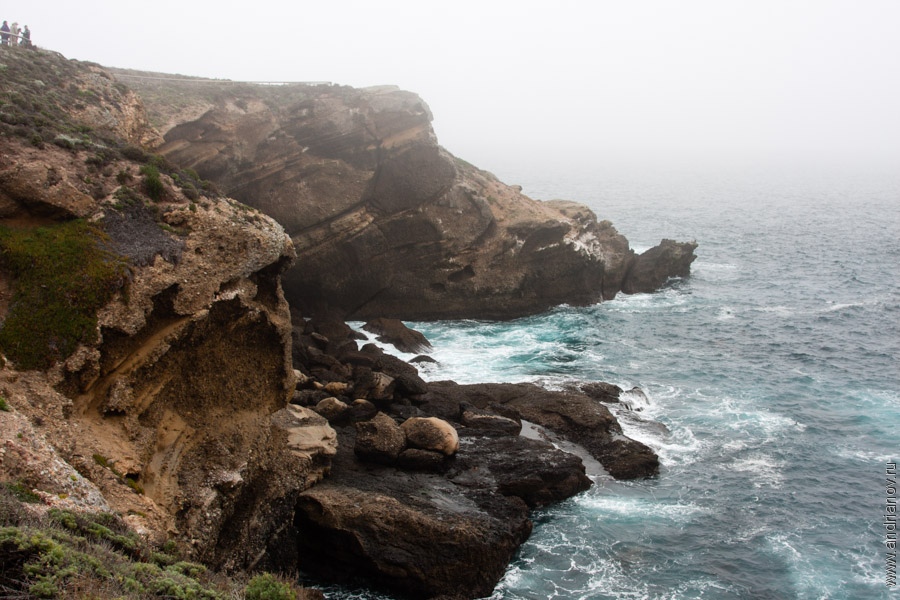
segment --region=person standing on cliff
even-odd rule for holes
[[[0,29],[0,45],[8,45],[9,43],[10,32],[10,28],[6,20],[4,20]]]
[[[17,22],[15,22],[10,26],[9,45],[14,46],[18,45],[19,39],[18,37],[20,30]]]
[[[32,48],[31,37],[31,33],[28,25],[25,25],[22,34],[22,38],[20,44],[25,48]]]

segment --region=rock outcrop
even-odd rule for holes
[[[583,305],[614,297],[620,290],[640,291],[663,284],[669,276],[682,276],[693,257],[694,244],[676,246],[684,258],[673,267],[671,259],[656,260],[655,252],[642,256],[635,283],[628,280],[638,258],[608,221],[599,221],[587,207],[570,202],[538,202],[445,151],[436,142],[427,105],[414,94],[389,87],[358,89],[335,86],[288,85],[269,88],[235,85],[216,89],[214,85],[127,79],[142,94],[159,121],[169,125],[161,151],[179,166],[192,168],[236,198],[269,214],[285,227],[297,247],[298,261],[285,275],[284,286],[289,302],[307,315],[328,308],[354,319],[389,317],[409,319],[482,318],[504,319],[538,312],[559,304]],[[167,94],[176,94],[186,109],[182,116],[173,113]]]
[[[532,528],[528,511],[570,497],[592,485],[580,457],[520,433],[526,420],[580,445],[616,479],[654,476],[659,463],[651,449],[624,436],[614,416],[596,399],[614,396],[610,385],[554,393],[531,385],[426,383],[413,366],[366,343],[342,319],[344,315],[441,317],[459,315],[505,318],[563,302],[588,303],[627,288],[638,291],[687,272],[694,247],[670,243],[658,253],[636,258],[624,238],[582,206],[564,202],[539,203],[449,155],[434,140],[428,108],[414,95],[396,90],[301,86],[270,89],[242,86],[193,94],[187,108],[155,114],[171,126],[164,149],[182,168],[145,150],[156,138],[135,96],[98,68],[39,51],[10,54],[1,83],[12,102],[0,105],[0,394],[0,477],[34,490],[46,505],[115,511],[146,537],[174,541],[184,556],[224,570],[301,570],[343,582],[359,577],[419,598],[487,596]],[[372,327],[417,353],[428,343],[395,321],[382,320]],[[189,165],[247,204],[222,196]],[[289,309],[281,277],[296,303]],[[250,207],[257,203],[283,224]]]
[[[301,569],[335,581],[350,582],[359,577],[417,598],[445,597],[471,598],[489,595],[509,560],[532,529],[528,509],[548,505],[574,495],[592,485],[580,457],[560,450],[547,440],[520,436],[523,420],[542,425],[560,439],[579,444],[614,477],[624,479],[652,476],[658,472],[658,460],[650,448],[623,435],[616,419],[599,400],[577,390],[551,392],[529,384],[490,384],[462,386],[449,382],[425,383],[412,367],[368,343],[359,348],[354,334],[344,327],[317,318],[296,323],[294,337],[294,365],[302,374],[293,402],[317,407],[330,398],[320,399],[318,379],[325,377],[342,382],[344,391],[326,404],[379,406],[377,414],[349,409],[333,422],[340,440],[329,478],[299,496],[294,525],[299,545],[298,562]],[[382,379],[405,383],[384,389],[358,384],[359,380]],[[615,385],[593,384],[586,388],[607,393],[604,399],[614,396]]]
[[[296,383],[291,361],[291,319],[279,279],[295,257],[292,243],[279,224],[249,207],[203,190],[197,178],[148,155],[136,145],[155,138],[136,96],[95,66],[80,64],[50,53],[38,51],[5,54],[2,90],[20,101],[0,107],[0,305],[4,362],[0,376],[0,391],[11,412],[0,411],[0,433],[17,435],[0,456],[0,476],[41,492],[48,503],[117,511],[139,532],[178,543],[184,555],[221,568],[252,568],[276,560],[287,538],[296,495],[323,477],[336,450],[335,432],[322,417],[303,407],[288,405]],[[43,121],[20,108],[42,103]],[[45,475],[49,468],[72,483],[48,482]],[[89,285],[71,288],[71,270]]]

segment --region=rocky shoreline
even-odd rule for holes
[[[344,319],[372,317],[365,330],[407,351],[428,352],[429,343],[397,318],[461,316],[503,318],[540,311],[559,302],[590,303],[625,292],[648,291],[688,272],[696,244],[668,242],[638,257],[619,233],[580,204],[535,201],[436,146],[428,109],[416,95],[392,89],[205,87],[166,107],[166,90],[141,88],[142,97],[101,67],[39,50],[6,56],[0,88],[0,350],[0,482],[38,497],[34,509],[113,513],[142,538],[224,573],[306,571],[333,581],[361,580],[417,598],[472,598],[489,594],[531,529],[530,511],[575,495],[592,485],[581,458],[548,442],[553,435],[578,445],[616,479],[657,476],[660,462],[651,449],[626,437],[604,403],[616,401],[621,389],[595,382],[558,392],[527,384],[459,384],[423,381],[415,367],[360,339]],[[3,568],[24,569],[24,558],[2,546]],[[145,102],[166,139],[150,124]],[[544,427],[548,436],[532,436],[532,426]],[[54,574],[64,586],[72,572]]]
[[[602,401],[616,401],[621,390],[614,386],[594,384],[563,392],[552,392],[531,384],[493,384],[459,385],[449,381],[426,383],[411,366],[368,342],[359,349],[355,333],[342,323],[311,319],[294,326],[294,365],[302,374],[292,401],[324,415],[337,432],[338,446],[327,480],[300,494],[294,523],[298,542],[298,564],[302,570],[345,583],[360,578],[417,598],[445,597],[470,598],[489,596],[513,555],[531,532],[530,510],[563,500],[592,486],[581,459],[544,440],[520,436],[523,419],[542,426],[563,439],[579,444],[617,479],[656,476],[660,464],[653,450],[627,437]],[[451,426],[459,449],[450,452],[441,436],[429,447],[403,436],[407,425],[424,417]],[[395,324],[394,331],[402,331],[402,324]]]

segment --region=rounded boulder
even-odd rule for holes
[[[410,447],[439,452],[447,456],[455,454],[459,448],[459,439],[456,429],[448,422],[435,417],[413,417],[406,420],[401,427],[406,437],[407,443]]]

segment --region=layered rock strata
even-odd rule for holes
[[[294,85],[273,87],[180,83],[127,79],[145,98],[158,121],[167,125],[162,152],[174,162],[216,182],[226,193],[271,215],[285,227],[297,247],[298,261],[285,275],[284,285],[289,302],[309,315],[327,307],[353,319],[388,317],[411,319],[482,318],[503,319],[539,312],[559,304],[583,305],[614,297],[618,292],[650,291],[688,272],[696,243],[677,244],[678,262],[652,251],[637,258],[624,237],[584,206],[570,202],[538,202],[447,152],[437,144],[428,106],[414,94],[389,87],[358,89],[335,86]],[[182,114],[174,113],[167,98],[174,93],[187,105]]]
[[[296,255],[289,237],[275,221],[233,200],[197,190],[198,180],[151,158],[137,146],[155,138],[137,97],[94,65],[82,65],[48,52],[12,53],[4,59],[3,98],[17,101],[0,105],[0,231],[4,250],[0,264],[0,319],[5,359],[0,372],[0,393],[6,410],[0,410],[0,478],[36,491],[50,505],[118,512],[137,530],[161,541],[171,538],[185,555],[225,569],[262,567],[276,559],[293,516],[295,496],[323,477],[336,450],[336,434],[324,418],[307,408],[288,405],[297,379],[291,364],[291,321],[279,278]],[[77,312],[95,292],[90,285],[75,294],[60,287],[69,275],[53,265],[63,260],[87,280],[103,272],[120,274],[101,283],[109,298],[94,313]],[[93,247],[93,255],[70,256],[72,248]],[[77,319],[87,323],[74,335],[68,325]],[[41,120],[24,110],[41,103]],[[33,272],[48,273],[46,280],[33,281]]]
[[[512,316],[562,301],[585,302],[616,293],[633,270],[652,287],[671,271],[652,256],[641,264],[614,230],[574,204],[533,202],[490,176],[452,158],[434,143],[427,107],[413,95],[390,89],[301,88],[237,90],[224,96],[211,93],[207,106],[168,140],[167,151],[247,198],[263,199],[292,232],[250,207],[214,193],[195,173],[179,169],[137,147],[155,139],[135,97],[93,65],[78,66],[45,52],[11,54],[2,80],[9,102],[0,106],[0,306],[4,360],[0,373],[0,478],[34,490],[45,505],[114,511],[146,536],[175,541],[183,555],[222,569],[306,570],[342,582],[358,577],[419,598],[487,596],[532,528],[529,511],[577,494],[591,484],[581,460],[543,440],[519,436],[525,419],[580,444],[616,478],[652,476],[659,467],[652,450],[623,436],[617,422],[592,394],[544,391],[534,386],[427,384],[411,365],[359,341],[358,335],[332,314]],[[13,256],[27,255],[35,272],[74,246],[96,251],[80,257],[87,280],[104,273],[102,301],[75,338],[49,323],[37,355],[22,351],[36,336],[10,334],[25,305],[23,290],[31,284],[35,312],[60,289],[55,279],[35,282]],[[423,349],[423,340],[381,320],[379,333]],[[689,266],[693,248],[679,245],[664,253],[670,265]],[[292,316],[280,282],[286,272],[297,302]],[[68,310],[86,300],[71,292],[58,303]],[[296,253],[291,238],[302,247],[301,268],[290,269]],[[54,123],[27,114],[39,103]],[[317,200],[298,211],[295,197]],[[78,259],[65,264],[82,274]]]

